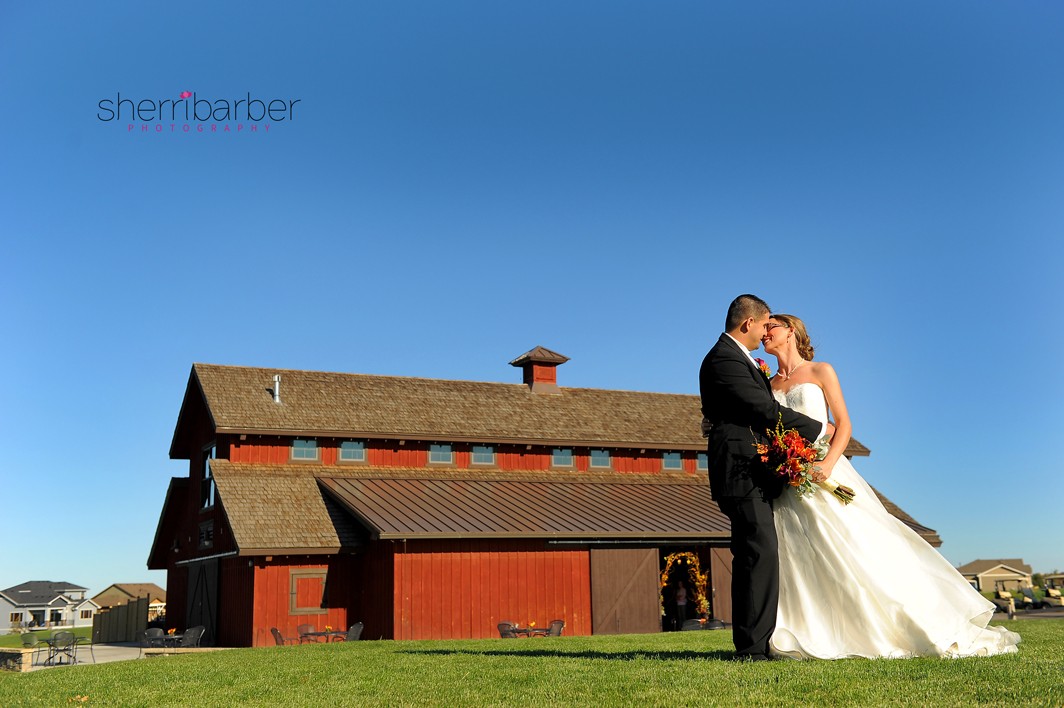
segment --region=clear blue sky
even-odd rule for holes
[[[192,362],[514,382],[520,373],[506,362],[538,344],[572,357],[558,372],[562,385],[696,394],[697,365],[719,333],[728,301],[747,290],[806,320],[819,352],[840,374],[857,436],[873,453],[856,464],[871,483],[945,540],[941,551],[956,565],[978,558],[1023,557],[1037,572],[1064,568],[1059,522],[1062,506],[1061,241],[1064,218],[1064,7],[1045,2],[456,2],[225,3],[199,8],[140,3],[4,3],[0,8],[0,324],[0,460],[8,540],[0,557],[0,588],[33,579],[67,580],[97,592],[112,582],[166,581],[145,565],[169,478],[187,474],[187,462],[168,460],[169,445]],[[97,118],[101,99],[176,99],[185,89],[209,98],[299,99],[294,118],[257,134],[140,133]]]

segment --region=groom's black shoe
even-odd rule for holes
[[[731,659],[732,661],[743,662],[772,661],[771,657],[761,654],[735,654]]]

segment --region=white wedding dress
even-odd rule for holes
[[[982,656],[1016,652],[1020,636],[1001,627],[988,627],[995,606],[979,594],[944,557],[902,522],[891,515],[845,457],[841,457],[830,478],[855,490],[856,500],[845,506],[825,490],[801,499],[790,487],[772,504],[779,543],[780,595],[776,628],[770,643],[775,656],[820,659],[932,656],[947,657]],[[773,393],[781,404],[824,422],[829,418],[823,390],[815,383],[800,383],[785,393]]]

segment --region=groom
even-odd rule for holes
[[[709,481],[713,498],[731,522],[733,637],[737,659],[768,660],[769,641],[775,628],[779,591],[778,546],[770,502],[783,492],[784,482],[758,460],[754,444],[781,420],[785,428],[794,428],[808,440],[816,440],[822,425],[814,419],[780,405],[773,399],[769,382],[749,353],[760,346],[771,311],[765,301],[746,293],[736,298],[729,307],[724,332],[702,362],[699,377],[702,410],[706,425],[711,425],[708,434]]]

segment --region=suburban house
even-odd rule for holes
[[[151,622],[161,616],[166,614],[166,591],[153,583],[124,583],[120,584],[112,584],[91,599],[101,608],[108,608],[126,604],[131,600],[144,597],[149,599],[147,621]]]
[[[95,611],[100,608],[93,600],[85,598],[86,588],[65,582],[39,581],[30,581],[0,591],[0,633],[30,628],[64,628],[92,626]]]
[[[523,372],[523,383],[496,383],[195,364],[191,370],[170,449],[171,459],[189,460],[189,474],[170,480],[147,566],[167,571],[170,627],[206,626],[205,641],[232,647],[272,644],[271,627],[290,637],[299,623],[342,628],[362,620],[365,638],[413,639],[498,637],[497,623],[565,621],[565,634],[661,632],[662,626],[661,573],[680,557],[701,568],[704,587],[698,587],[713,617],[731,621],[729,523],[709,496],[699,397],[690,395],[561,387],[556,370],[568,358],[538,346],[509,363]],[[936,547],[942,543],[935,534],[883,498],[890,511]],[[848,455],[868,455],[868,450],[853,440]]]
[[[1001,590],[1011,591],[1032,587],[1032,568],[1020,559],[993,559],[989,560],[976,560],[956,568],[978,591],[992,591]]]

